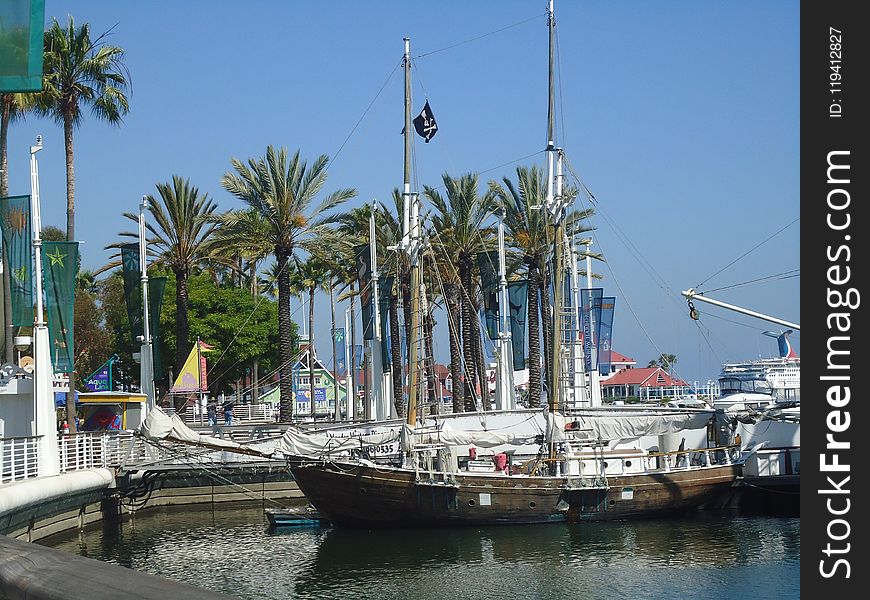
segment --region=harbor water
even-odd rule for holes
[[[416,600],[509,598],[660,599],[747,599],[789,600],[799,598],[800,519],[791,518],[742,517],[729,512],[700,512],[678,518],[632,522],[387,530],[354,530],[327,528],[282,528],[269,533],[262,508],[170,511],[139,515],[133,521],[58,537],[42,542],[69,552],[117,564],[248,599],[412,599]]]

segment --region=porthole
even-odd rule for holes
[[[631,460],[626,460],[625,463],[625,467],[631,467],[632,463]]]
[[[360,495],[366,495],[367,492],[365,488],[360,488],[359,491]]]
[[[615,500],[614,499],[610,499],[609,501],[609,505],[612,506],[616,505],[615,504]]]
[[[606,469],[608,466],[608,464],[605,460],[603,463],[603,467]]]
[[[536,506],[536,502],[534,501],[530,501],[529,503],[529,507],[530,509],[534,509]]]
[[[468,505],[473,507],[474,505],[475,507],[475,501],[472,499],[471,498],[468,502]]]

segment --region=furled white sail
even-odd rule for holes
[[[266,452],[254,447],[215,437],[200,434],[190,428],[177,414],[170,416],[158,407],[154,407],[148,414],[145,420],[139,428],[139,432],[144,438],[152,440],[170,440],[215,449],[232,451],[260,456],[267,458],[273,458],[274,450]]]
[[[278,450],[286,455],[312,457],[345,452],[357,449],[362,450],[372,446],[381,446],[399,441],[400,433],[399,429],[384,432],[368,433],[346,436],[338,436],[320,432],[308,433],[290,425],[283,435],[279,443]]]

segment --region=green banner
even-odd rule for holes
[[[384,373],[391,372],[392,366],[392,361],[389,328],[389,313],[394,277],[392,276],[386,276],[378,279],[379,295],[379,306],[381,347]]]
[[[496,340],[499,336],[498,291],[499,279],[497,268],[499,258],[497,251],[477,253],[477,261],[481,276],[481,285],[486,326],[488,335],[491,340]]]
[[[161,349],[162,343],[162,336],[160,326],[160,316],[162,309],[165,288],[167,277],[164,276],[160,277],[149,277],[148,284],[149,326],[152,342],[153,374],[156,381],[162,380],[164,373],[164,368]]]
[[[6,258],[9,274],[12,304],[12,326],[32,326],[34,322],[34,300],[32,280],[32,250],[30,208],[30,195],[0,198],[0,226],[2,226],[3,254]]]
[[[367,341],[374,338],[373,321],[373,296],[371,286],[371,276],[372,272],[371,265],[370,246],[367,244],[362,244],[354,247],[355,261],[358,274],[358,279],[360,291],[361,314],[363,333],[363,339]]]
[[[141,267],[138,242],[121,245],[122,271],[128,318],[131,328],[134,346],[137,342],[137,338],[144,335],[142,302]],[[162,379],[164,371],[161,349],[162,343],[162,337],[160,327],[160,317],[167,277],[149,277],[148,284],[149,324],[150,333],[152,340],[152,355],[155,381]]]
[[[528,284],[526,280],[508,283],[509,312],[514,370],[523,370],[526,366],[525,352],[527,312]]]
[[[129,323],[131,327],[134,345],[138,337],[143,335],[141,287],[141,272],[138,243],[125,244],[120,247],[122,262],[122,273],[124,285],[124,291]]]
[[[42,265],[45,281],[45,308],[52,351],[52,361],[55,373],[70,373],[73,369],[74,294],[75,288],[75,280],[78,262],[78,242],[64,242],[44,241],[42,245]]]
[[[43,59],[44,0],[1,0],[0,5],[0,93],[13,92],[33,92],[42,90]]]

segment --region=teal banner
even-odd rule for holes
[[[480,272],[484,314],[488,336],[492,340],[498,339],[499,333],[498,291],[499,279],[497,266],[499,258],[497,251],[477,253],[477,261]]]
[[[142,302],[141,267],[138,242],[121,245],[122,271],[128,318],[131,328],[133,345],[138,345],[138,337],[144,335]],[[162,344],[162,337],[160,325],[160,317],[167,277],[148,277],[149,330],[152,340],[152,355],[155,380],[162,380],[164,373],[164,367],[161,350]]]
[[[509,310],[513,360],[515,370],[521,370],[526,368],[525,347],[527,312],[528,284],[525,280],[508,283]]]
[[[363,339],[367,341],[374,338],[373,319],[373,296],[371,286],[371,276],[372,272],[371,265],[370,246],[366,244],[354,246],[355,259],[360,290],[361,313],[363,333]]]
[[[12,306],[12,326],[32,326],[34,322],[34,298],[32,280],[32,248],[30,210],[30,195],[0,198],[0,226],[2,226],[3,252],[9,272]]]
[[[15,92],[33,92],[42,90],[43,59],[44,0],[1,0],[0,5],[0,93]]]
[[[386,276],[378,279],[379,295],[379,305],[381,348],[384,374],[392,371],[392,362],[389,326],[389,313],[394,277],[392,276]]]
[[[131,328],[134,346],[137,342],[137,336],[143,336],[141,284],[141,272],[138,242],[121,245],[122,272],[125,298],[129,323]]]
[[[75,280],[78,262],[78,242],[64,242],[44,241],[42,245],[42,265],[45,282],[45,309],[51,345],[53,366],[56,373],[70,373],[73,369],[74,293],[75,289]]]
[[[164,375],[164,367],[161,348],[162,346],[162,334],[160,326],[160,320],[167,277],[162,276],[160,277],[149,277],[148,284],[149,324],[150,333],[152,340],[152,349],[153,369],[154,379],[158,381],[162,379]],[[139,287],[141,290],[141,282]]]

